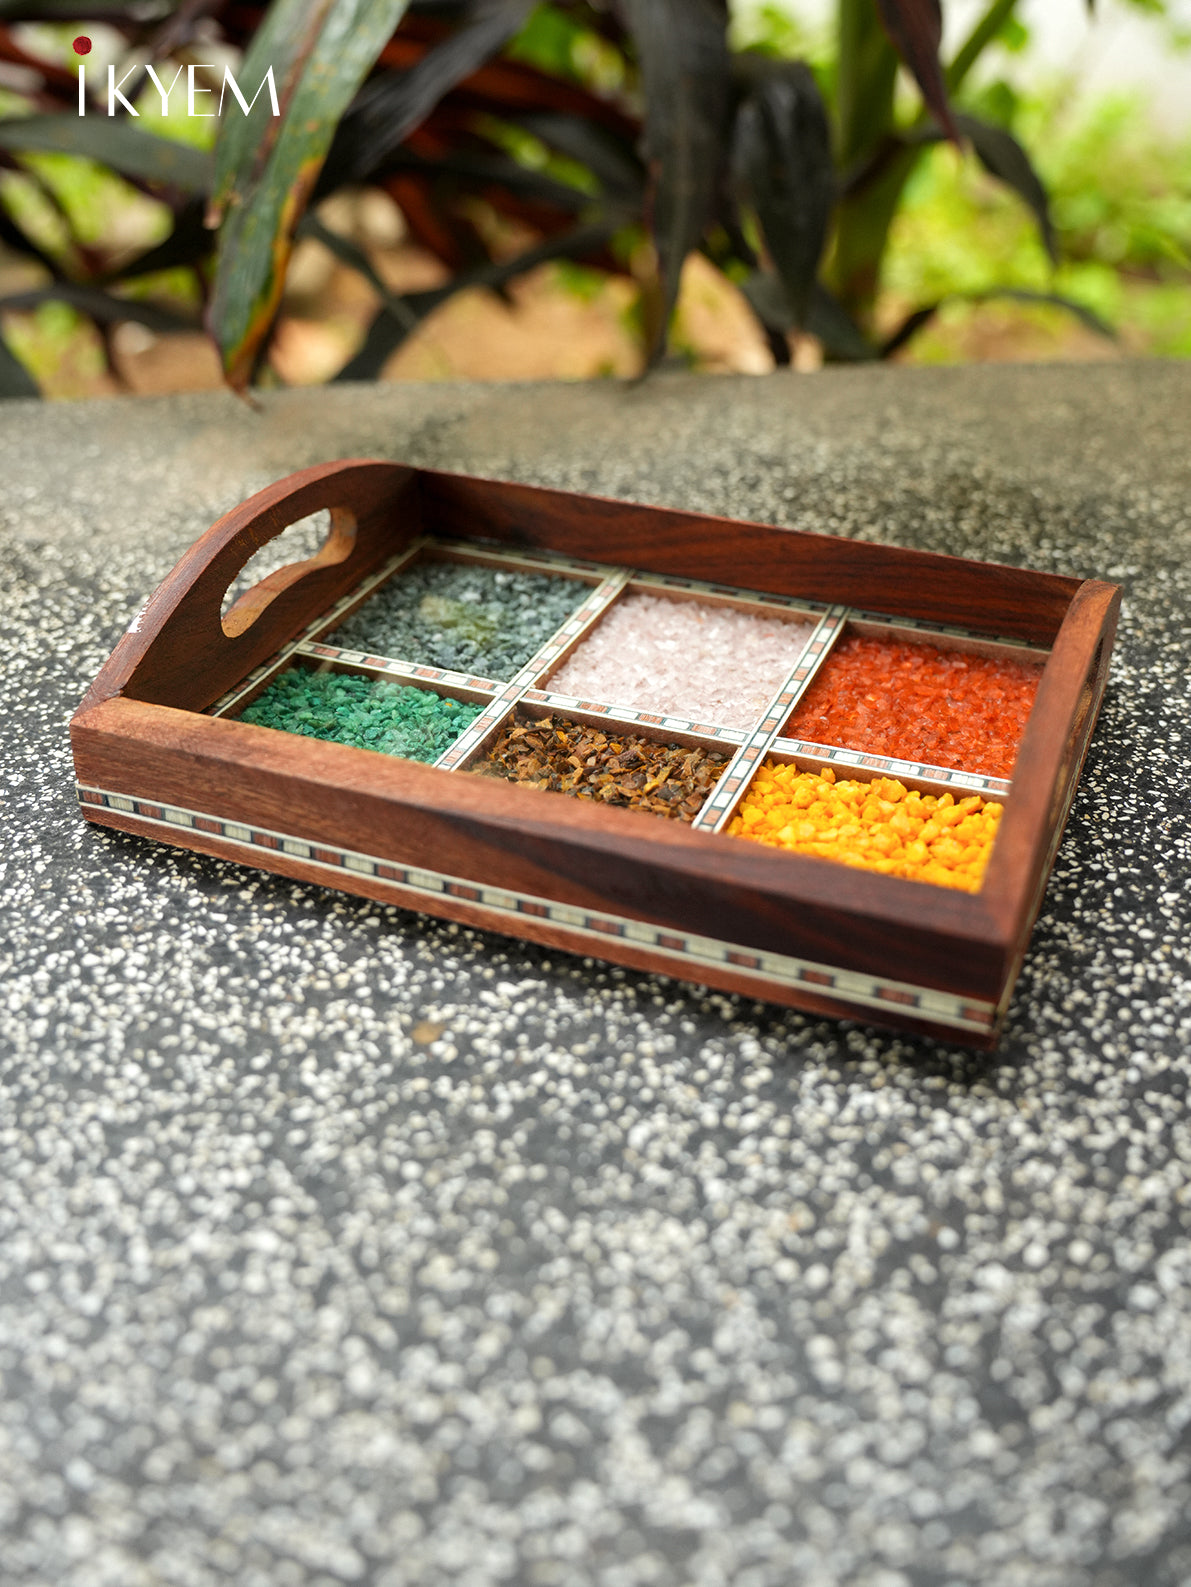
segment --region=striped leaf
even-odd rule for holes
[[[263,94],[249,118],[230,108],[225,112],[217,152],[212,218],[220,223],[216,271],[209,320],[230,384],[242,390],[248,382],[277,310],[296,229],[321,170],[337,124],[404,13],[409,0],[274,0],[237,77],[249,97],[272,65],[282,114],[274,119]]]

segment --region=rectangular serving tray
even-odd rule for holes
[[[221,519],[191,548],[139,612],[74,716],[71,731],[81,810],[88,821],[548,945],[823,1014],[912,1029],[981,1048],[994,1045],[1038,912],[1103,694],[1121,595],[1114,585],[689,513],[374,461],[318,465],[271,486]],[[921,638],[1046,659],[1011,783],[781,739],[783,723],[845,622],[870,620]],[[744,732],[552,696],[549,674],[627,583],[643,590],[791,610],[816,624],[809,646],[758,724]],[[728,838],[722,830],[754,771],[769,753],[866,777],[893,774],[914,785],[1002,797],[1006,807],[983,887],[973,895]],[[495,564],[560,572],[584,581],[590,591],[554,639],[506,685],[335,648],[324,637],[386,578],[418,555],[459,555],[458,543]],[[694,826],[460,773],[515,706],[543,715],[552,710],[674,741],[720,742],[731,763]],[[278,672],[293,664],[334,666],[434,688],[480,705],[482,714],[435,766],[258,727],[232,717]],[[320,553],[266,577],[224,611],[225,597],[251,556],[293,523],[326,508],[332,525]]]

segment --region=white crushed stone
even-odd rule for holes
[[[790,674],[814,626],[808,622],[757,615],[703,601],[677,600],[632,593],[617,602],[547,685],[552,692],[683,717],[693,721],[741,729],[751,727]]]

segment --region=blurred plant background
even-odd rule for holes
[[[0,393],[55,396],[364,378],[577,378],[633,374],[662,357],[699,370],[749,372],[877,356],[907,362],[1191,355],[1191,120],[1163,112],[1147,89],[1088,85],[1086,61],[1044,60],[1028,0],[957,0],[942,18],[937,0],[553,0],[277,0],[267,9],[223,0],[0,0]],[[1079,5],[1070,24],[1090,40],[1128,9],[1140,15],[1171,72],[1191,86],[1191,19],[1177,2],[1104,0],[1087,22]],[[228,65],[251,95],[272,63],[286,116],[273,120],[261,95],[251,116],[187,116],[186,70],[217,95]],[[105,114],[107,66],[140,116]],[[77,114],[80,59],[90,86],[86,117]],[[165,103],[145,63],[176,85]]]

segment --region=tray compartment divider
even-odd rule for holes
[[[781,727],[812,680],[841,633],[850,614],[845,606],[833,606],[826,610],[806,643],[792,672],[770,703],[762,718],[733,757],[693,824],[695,830],[720,833],[729,821],[753,774],[776,739]]]
[[[442,770],[456,770],[466,762],[494,727],[513,709],[540,674],[549,667],[561,652],[580,638],[600,617],[621,592],[630,575],[627,569],[612,569],[541,648],[519,671],[435,764]]]
[[[638,727],[655,736],[668,733],[695,738],[708,745],[733,753],[748,737],[747,730],[702,723],[668,714],[661,714],[615,702],[606,702],[556,694],[546,689],[535,688],[525,691],[525,703],[541,706],[570,715],[587,714],[620,726]]]
[[[459,673],[397,658],[391,658],[329,646],[320,643],[300,642],[290,655],[349,671],[412,686],[466,692],[485,698],[491,697],[504,686],[498,681],[475,675]]]
[[[984,774],[940,767],[924,762],[911,762],[866,751],[778,736],[770,746],[770,752],[780,756],[826,764],[866,777],[875,776],[894,778],[898,780],[929,783],[935,787],[979,794],[987,799],[1001,801],[1009,797],[1012,781]]]

